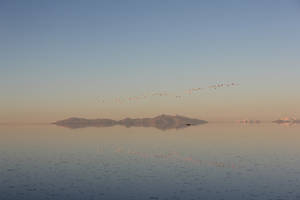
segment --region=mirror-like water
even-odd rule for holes
[[[207,124],[183,129],[163,131],[152,128],[126,128],[118,126],[106,128],[93,128],[71,129],[51,125],[29,126],[0,126],[0,199],[6,200],[31,199],[57,199],[61,200],[70,199],[138,199],[203,199],[216,200],[227,199],[231,200],[262,199],[300,199],[300,125],[285,127],[274,124],[255,124],[251,125],[231,124]]]

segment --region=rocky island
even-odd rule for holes
[[[273,123],[282,124],[296,124],[300,123],[300,120],[298,120],[294,118],[284,118],[280,119],[273,121]]]
[[[108,127],[118,125],[129,127],[153,127],[157,128],[161,130],[174,129],[184,128],[186,127],[208,123],[207,121],[198,119],[190,118],[178,115],[173,116],[171,115],[167,115],[163,114],[152,118],[126,118],[121,120],[103,119],[92,119],[78,118],[74,117],[52,123],[54,124],[70,128],[74,128],[95,127]]]

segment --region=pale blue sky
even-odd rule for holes
[[[193,87],[200,87],[223,82],[240,82],[240,87],[210,95],[204,99],[206,116],[211,119],[223,119],[216,110],[208,112],[216,107],[225,112],[231,109],[234,105],[229,105],[232,98],[232,104],[239,102],[239,106],[230,119],[242,117],[256,117],[257,111],[264,107],[268,108],[262,118],[267,119],[275,118],[281,115],[299,115],[300,94],[297,90],[300,84],[300,1],[293,0],[281,1],[272,0],[226,1],[157,1],[66,1],[60,0],[44,1],[0,0],[0,89],[1,93],[0,108],[0,121],[21,121],[29,115],[40,114],[41,122],[71,115],[109,117],[134,116],[140,114],[148,115],[165,112],[181,113],[183,106],[177,108],[175,102],[172,108],[164,109],[169,102],[159,102],[127,106],[110,104],[104,107],[98,106],[97,97],[128,96],[150,91],[180,91]],[[198,113],[190,111],[183,114],[203,117],[200,106]],[[192,105],[197,106],[197,102],[201,105],[201,98],[194,98]],[[222,103],[222,98],[227,99],[226,104]],[[155,105],[161,108],[154,111]],[[188,101],[182,103],[189,105]],[[146,112],[151,108],[152,112]]]

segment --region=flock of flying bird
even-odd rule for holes
[[[215,90],[221,88],[228,87],[232,87],[240,85],[236,83],[223,83],[221,84],[211,85],[205,88],[194,88],[186,90],[181,94],[175,94],[168,92],[159,92],[151,93],[146,95],[142,95],[125,97],[117,97],[112,100],[108,100],[110,101],[108,102],[113,102],[111,101],[118,103],[130,102],[138,100],[147,99],[151,97],[160,97],[169,96],[179,99],[192,94],[199,91],[207,89]],[[104,103],[108,101],[102,98],[101,98],[98,100],[102,103]]]

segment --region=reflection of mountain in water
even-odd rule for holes
[[[207,121],[197,119],[189,118],[183,116],[175,115],[177,116],[165,115],[160,115],[153,118],[136,118],[138,119],[127,118],[117,121],[109,119],[94,119],[74,118],[70,118],[60,121],[54,122],[54,124],[70,128],[74,128],[95,127],[108,127],[116,125],[122,125],[128,127],[154,127],[160,129],[160,130],[175,129],[183,128],[194,125],[198,125],[207,123]]]

